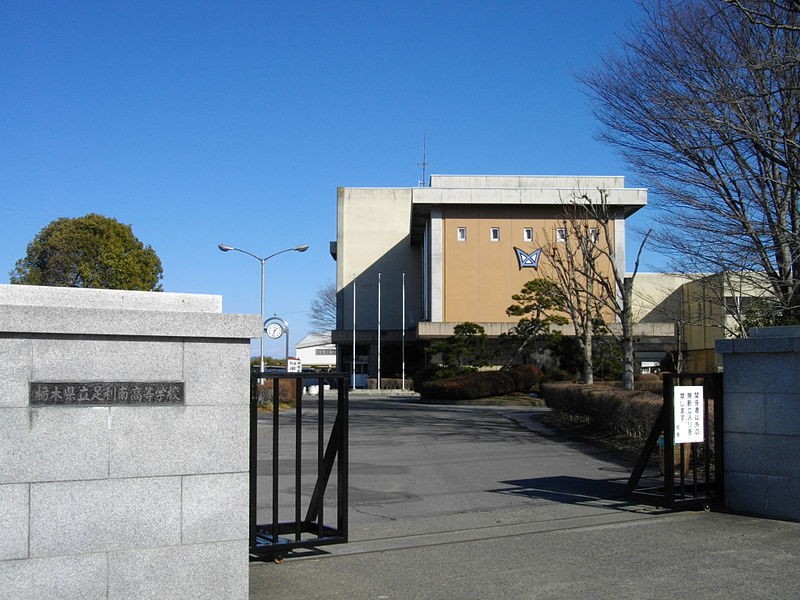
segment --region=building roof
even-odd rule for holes
[[[624,188],[624,177],[618,176],[605,177],[601,176],[583,177],[555,176],[431,176],[429,187],[412,188],[412,201],[414,205],[427,204],[454,204],[559,205],[573,201],[578,196],[586,195],[593,200],[599,199],[599,189],[607,192],[606,200],[609,204],[624,207],[626,217],[647,204],[647,190],[643,188]]]
[[[331,335],[330,331],[325,333],[311,333],[307,335],[298,342],[295,347],[298,348],[306,348],[318,346],[329,345],[331,344]]]
[[[545,176],[523,175],[431,175],[429,187],[411,188],[413,209],[411,227],[412,239],[418,240],[431,213],[431,207],[438,205],[481,205],[556,206],[575,201],[576,197],[586,195],[593,201],[600,201],[600,190],[606,191],[606,203],[622,208],[625,218],[647,205],[647,190],[643,188],[625,188],[623,176]]]

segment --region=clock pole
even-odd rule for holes
[[[289,369],[288,359],[289,355],[289,327],[287,322],[276,315],[263,322],[263,329],[269,337],[276,340],[285,334],[285,368],[288,373]]]
[[[236,251],[246,254],[254,258],[260,262],[261,270],[260,301],[260,314],[262,325],[262,331],[259,339],[260,343],[260,372],[264,372],[264,362],[263,329],[266,328],[266,321],[264,321],[264,286],[265,278],[264,276],[265,262],[276,255],[291,251],[304,252],[310,247],[306,244],[293,247],[278,251],[265,257],[260,257],[246,250],[234,247],[224,244],[218,244],[219,250],[223,252]],[[287,336],[287,369],[288,367],[288,334]]]

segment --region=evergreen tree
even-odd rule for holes
[[[41,230],[28,245],[26,256],[17,261],[14,270],[10,272],[10,282],[14,284],[155,291],[161,291],[160,281],[163,275],[161,261],[151,246],[146,246],[135,237],[130,226],[105,216],[91,213],[79,218],[60,218],[53,221]]]

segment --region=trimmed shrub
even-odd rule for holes
[[[515,390],[514,379],[505,371],[484,371],[467,373],[446,379],[424,381],[417,390],[423,399],[451,400],[474,399],[511,393]]]
[[[547,406],[555,410],[588,418],[592,426],[599,430],[621,433],[633,438],[642,439],[648,435],[656,419],[663,402],[661,396],[649,392],[637,391],[627,391],[614,387],[589,386],[580,384],[560,383],[548,383],[542,385],[542,394]]]
[[[663,396],[663,381],[656,375],[650,373],[650,377],[643,379],[637,379],[635,382],[635,389],[640,391],[647,392]],[[655,379],[651,378],[655,376]]]
[[[419,387],[414,386],[423,399],[454,400],[474,399],[509,394],[516,392],[528,392],[542,380],[542,370],[532,365],[519,365],[507,370],[469,372],[443,379],[430,379],[420,382]]]
[[[506,371],[514,381],[515,391],[522,392],[530,392],[532,388],[537,387],[543,379],[543,370],[537,366],[531,365],[514,365]]]
[[[292,379],[281,379],[279,382],[279,402],[282,404],[293,405],[296,401],[296,381]],[[269,378],[261,381],[258,386],[258,406],[264,406],[271,405],[273,401],[274,391],[274,378]]]
[[[429,365],[418,370],[412,375],[413,389],[419,390],[422,383],[431,380],[444,379],[454,377],[460,374],[475,371],[474,367],[460,367],[441,365]]]
[[[660,381],[661,377],[655,373],[639,373],[635,375],[635,381]]]
[[[577,377],[575,373],[572,373],[562,369],[553,369],[545,372],[544,376],[543,381],[553,382],[570,381],[575,382]]]
[[[381,389],[386,390],[399,390],[403,388],[403,382],[402,378],[391,378],[381,377]],[[369,378],[367,387],[370,389],[377,389],[377,378]],[[405,383],[407,388],[412,388],[413,384],[412,380],[407,378]]]

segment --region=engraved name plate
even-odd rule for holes
[[[145,405],[184,405],[184,382],[31,382],[29,400],[31,406],[58,406],[65,405],[76,406]]]

